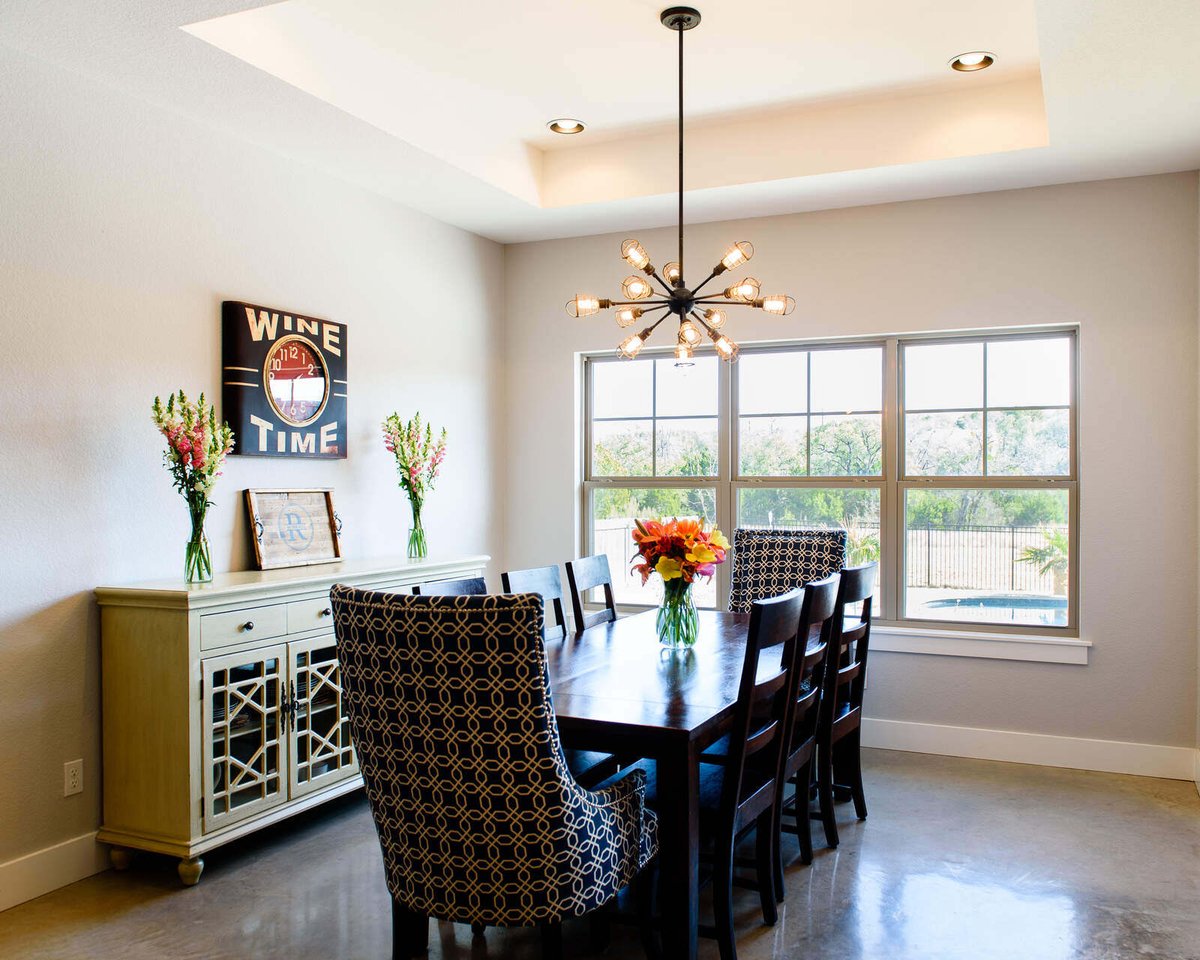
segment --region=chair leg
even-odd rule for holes
[[[834,805],[833,786],[833,771],[831,751],[823,746],[817,751],[817,784],[820,813],[825,833],[827,844],[832,848],[837,848],[839,841]]]
[[[757,882],[764,922],[769,926],[773,926],[777,922],[778,916],[776,903],[780,898],[777,893],[775,870],[777,864],[781,863],[779,852],[778,835],[775,831],[776,824],[775,813],[776,805],[759,817],[756,826],[756,866]]]
[[[486,928],[485,924],[478,922],[472,922],[471,927],[473,937],[483,937],[485,934]]]
[[[784,902],[785,896],[785,881],[782,857],[782,819],[787,783],[780,784],[776,802],[772,810],[770,821],[770,832],[773,839],[772,864],[771,865],[775,899],[778,904]]]
[[[544,960],[562,960],[563,955],[562,942],[562,928],[561,923],[550,923],[541,925],[542,956]]]
[[[643,948],[648,960],[657,960],[661,955],[661,948],[656,938],[653,920],[655,905],[655,893],[658,880],[657,864],[653,862],[646,866],[634,881],[633,893],[635,898],[636,910]]]
[[[734,837],[719,840],[714,864],[713,887],[713,901],[716,938],[718,942],[721,960],[736,960],[736,949],[734,937],[733,911]]]
[[[393,960],[410,960],[427,952],[429,923],[428,918],[403,906],[393,899],[392,904],[392,918]]]
[[[861,727],[855,730],[851,736],[847,738],[848,764],[855,811],[858,819],[863,820],[867,818],[867,808],[862,777],[861,754]]]
[[[846,736],[832,746],[833,793],[835,801],[840,803],[852,800],[853,792],[849,785],[853,778],[851,750],[850,742],[852,734]]]
[[[592,946],[598,952],[602,952],[607,949],[611,942],[612,927],[610,914],[613,904],[611,902],[593,911],[589,916],[589,934]]]
[[[795,805],[797,829],[797,836],[801,853],[801,862],[806,865],[811,865],[813,858],[813,848],[811,832],[811,821],[809,815],[811,786],[813,771],[813,762],[811,757],[797,774],[795,789]]]

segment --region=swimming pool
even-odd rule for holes
[[[1008,622],[1024,624],[1063,626],[1067,625],[1067,598],[1058,596],[1021,594],[992,594],[988,595],[961,596],[928,600],[922,605],[931,619],[966,619],[993,622]]]

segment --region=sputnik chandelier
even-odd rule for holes
[[[661,276],[641,243],[631,238],[622,242],[621,258],[646,276],[630,275],[621,284],[624,300],[612,300],[581,293],[565,304],[570,316],[586,317],[615,307],[618,327],[627,328],[662,311],[662,315],[622,341],[617,351],[625,359],[634,359],[659,325],[673,315],[678,317],[676,366],[692,365],[695,351],[707,334],[720,358],[729,362],[736,360],[739,346],[721,331],[728,318],[724,306],[735,305],[754,307],[776,315],[789,315],[796,306],[792,297],[782,294],[762,296],[759,279],[749,276],[737,281],[718,294],[701,295],[701,290],[715,278],[742,266],[753,257],[753,246],[747,240],[734,243],[703,281],[694,288],[687,287],[684,276],[683,211],[683,35],[700,23],[700,13],[692,7],[671,7],[660,13],[661,24],[678,33],[678,260],[665,264]],[[665,290],[665,297],[653,299],[652,279]]]

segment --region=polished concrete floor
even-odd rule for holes
[[[746,892],[739,901],[739,956],[744,960],[823,958],[909,960],[1050,960],[1200,957],[1200,799],[1189,783],[870,750],[866,767],[870,820],[858,824],[849,805],[840,806],[843,843],[836,852],[820,848],[812,868],[793,866],[788,873],[788,898],[776,927],[763,927],[757,913],[757,894]],[[96,960],[255,958],[388,958],[390,917],[377,842],[364,800],[357,794],[211,855],[199,886],[181,889],[171,860],[141,856],[128,873],[104,873],[0,914],[0,958],[90,958]],[[489,930],[485,939],[473,942],[469,929],[442,923],[431,937],[430,960],[537,958],[540,944],[533,932]],[[605,956],[615,960],[643,957],[634,932],[618,928]],[[567,956],[595,957],[586,924],[572,924],[565,931]],[[716,958],[715,944],[701,941],[701,957]]]

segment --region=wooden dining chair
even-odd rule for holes
[[[779,597],[753,603],[731,730],[713,752],[704,752],[700,769],[700,808],[702,837],[711,842],[714,927],[700,927],[700,934],[717,939],[722,960],[736,960],[733,912],[733,885],[753,887],[758,890],[764,922],[772,926],[778,919],[775,873],[777,839],[774,812],[779,795],[777,777],[788,740],[786,725],[791,714],[789,701],[794,699],[794,676],[803,593],[797,589]],[[755,879],[735,877],[735,848],[752,830],[756,832]],[[657,799],[657,770],[653,761],[643,761],[632,767],[647,770],[647,804],[653,807]]]
[[[486,582],[483,577],[468,578],[436,581],[432,581],[412,586],[413,595],[436,596],[470,596],[487,594]]]
[[[409,596],[333,586],[331,597],[351,733],[381,848],[393,919],[393,958],[403,960],[426,952],[430,918],[474,926],[539,926],[545,959],[561,958],[561,922],[589,914],[612,901],[657,854],[657,819],[644,808],[644,775],[633,769],[599,791],[578,786],[563,762],[547,678],[540,603],[535,596]]]
[[[790,738],[783,754],[778,778],[779,796],[775,811],[774,832],[776,836],[775,882],[779,903],[784,900],[784,879],[781,843],[781,832],[798,834],[802,863],[811,864],[813,857],[811,826],[808,813],[822,691],[835,616],[840,609],[837,604],[840,576],[836,574],[805,586],[798,636],[808,639],[805,647],[798,646],[793,687],[793,700],[789,722]],[[795,784],[791,800],[787,802],[786,793],[789,784]]]
[[[551,565],[542,567],[504,572],[501,576],[504,593],[538,593],[543,599],[545,615],[544,639],[565,639],[567,634],[566,620],[563,603],[564,594],[558,565]],[[553,613],[553,623],[551,623],[551,613]]]
[[[561,579],[557,565],[501,573],[503,589],[505,594],[532,593],[542,596],[544,615],[543,640],[564,640],[567,636]],[[585,786],[592,786],[617,772],[620,766],[619,758],[615,754],[564,747],[564,752],[569,767],[576,780]],[[551,610],[554,616],[553,626],[549,623]]]
[[[861,820],[868,816],[861,770],[861,723],[865,689],[873,593],[878,564],[872,563],[842,570],[830,637],[826,674],[822,689],[817,732],[816,777],[819,811],[816,818],[822,821],[828,846],[836,848],[839,842],[834,806],[835,794],[853,799],[856,815]],[[861,602],[860,613],[849,616],[847,608]]]
[[[615,621],[617,617],[610,569],[607,556],[602,554],[565,562],[571,596],[573,618],[576,634],[582,633],[586,628],[600,624]],[[597,587],[603,588],[605,608],[585,615],[584,608],[585,596],[588,591]]]

